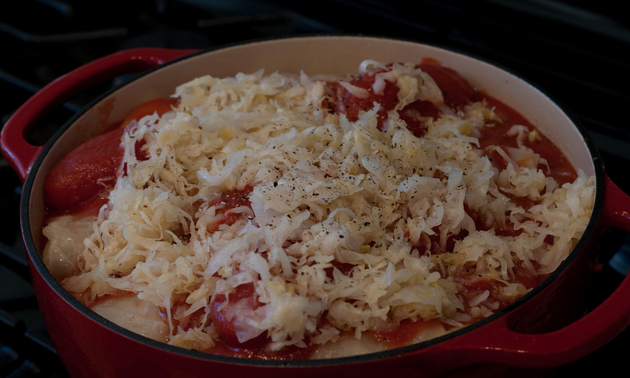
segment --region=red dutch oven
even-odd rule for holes
[[[476,373],[488,377],[514,369],[544,369],[563,365],[584,357],[610,341],[630,324],[630,278],[626,278],[612,294],[588,314],[581,300],[589,279],[591,262],[597,258],[597,240],[606,228],[619,228],[630,231],[630,199],[608,178],[592,141],[554,102],[533,86],[504,70],[480,60],[436,47],[405,41],[369,37],[319,36],[260,41],[201,52],[158,49],[133,49],[106,56],[60,77],[28,100],[5,125],[1,135],[2,152],[24,182],[21,206],[21,223],[33,284],[49,333],[71,377],[199,377],[220,375],[268,377],[375,376],[470,376]],[[170,96],[177,85],[206,74],[222,77],[264,68],[268,71],[343,74],[355,71],[362,60],[419,62],[422,57],[431,57],[458,71],[477,88],[493,95],[517,110],[553,140],[575,166],[596,177],[596,198],[592,218],[584,235],[566,261],[543,283],[507,309],[469,327],[426,342],[389,351],[337,359],[310,361],[266,361],[216,356],[165,345],[132,333],[95,314],[64,290],[48,271],[40,256],[43,239],[41,232],[45,211],[42,192],[43,179],[57,161],[79,144],[101,133],[108,125],[121,120],[137,105],[152,98]],[[71,120],[44,146],[32,146],[24,136],[46,113],[91,85],[124,73],[147,71],[127,84],[106,94]]]

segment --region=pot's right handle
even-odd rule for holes
[[[0,142],[4,157],[18,174],[21,180],[25,180],[31,167],[43,147],[30,144],[25,137],[25,133],[54,108],[61,105],[82,91],[94,85],[124,74],[148,70],[169,61],[188,55],[199,50],[181,50],[158,48],[137,48],[117,52],[98,59],[80,67],[58,78],[44,87],[23,104],[10,118],[5,124],[0,135]]]
[[[467,332],[455,338],[456,342],[436,352],[449,354],[451,361],[458,361],[464,365],[474,363],[486,363],[535,368],[549,368],[564,365],[586,356],[606,344],[630,325],[630,275],[627,275],[613,293],[598,306],[578,320],[556,331],[542,334],[523,334],[511,330],[505,315],[480,328],[477,332]],[[605,197],[601,220],[603,228],[619,228],[630,232],[630,197],[626,194],[605,175]]]

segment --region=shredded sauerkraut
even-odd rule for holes
[[[481,130],[500,123],[499,117],[481,100],[457,109],[448,108],[433,78],[413,65],[363,62],[359,73],[376,75],[371,91],[342,80],[340,85],[359,99],[383,92],[386,81],[398,86],[397,104],[379,125],[380,103],[360,113],[355,121],[328,108],[325,100],[331,96],[327,82],[303,73],[296,76],[259,72],[225,78],[201,77],[177,87],[173,96],[180,99],[178,107],[160,117],[146,115],[122,136],[125,150],[121,175],[96,219],[68,215],[52,219],[42,232],[49,240],[43,255],[46,263],[66,289],[88,303],[97,303],[98,312],[125,326],[126,311],[118,322],[106,300],[131,296],[137,317],[148,316],[146,336],[186,348],[210,350],[223,336],[217,321],[228,322],[240,344],[263,337],[265,350],[277,351],[289,346],[329,345],[348,334],[359,340],[365,332],[391,330],[406,322],[439,320],[445,330],[453,330],[488,316],[527,293],[532,288],[521,277],[541,277],[553,271],[567,257],[588,224],[594,199],[594,179],[579,171],[576,181],[560,185],[545,172],[546,161],[522,142],[538,138],[538,131],[522,124],[512,127],[507,136],[520,140],[517,147],[480,148]],[[441,110],[441,118],[425,120],[426,128],[421,138],[409,131],[397,111],[416,100],[429,101]],[[230,294],[249,284],[253,291],[249,296],[230,301]],[[489,156],[490,149],[507,161],[505,169],[496,168]],[[145,159],[135,156],[138,141],[144,141]],[[156,312],[164,317],[164,326],[156,325]],[[221,312],[219,321],[212,312]]]

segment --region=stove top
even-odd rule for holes
[[[0,40],[6,54],[0,62],[0,93],[5,93],[0,108],[0,121],[3,125],[13,112],[35,92],[54,79],[73,69],[100,57],[124,49],[138,47],[195,48],[205,49],[256,39],[315,34],[359,34],[400,38],[441,46],[475,56],[507,68],[536,85],[556,100],[587,129],[599,149],[609,175],[624,190],[630,194],[630,177],[626,172],[630,162],[630,131],[624,119],[630,100],[627,91],[630,78],[630,58],[626,55],[630,44],[630,26],[617,2],[607,1],[592,2],[527,0],[516,2],[505,0],[468,1],[464,0],[418,0],[410,11],[405,0],[350,0],[287,1],[242,0],[230,1],[177,0],[99,1],[85,2],[74,0],[34,0],[26,2],[11,2],[12,7],[0,11]],[[55,352],[42,321],[29,279],[19,228],[20,181],[5,161],[0,158],[0,211],[3,215],[0,230],[0,377],[67,377],[66,373]],[[630,350],[630,332],[626,331],[603,348],[581,360],[550,372],[549,377],[591,372],[617,374]],[[600,297],[593,298],[594,304],[615,287],[628,271],[630,251],[627,234],[611,229],[602,240],[600,248],[612,256],[596,283]],[[121,77],[94,87],[77,96],[49,115],[28,137],[33,143],[42,144],[77,111],[125,78]]]

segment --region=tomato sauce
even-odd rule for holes
[[[367,90],[369,94],[366,98],[357,97],[337,82],[328,82],[327,86],[335,95],[333,103],[334,111],[340,114],[345,114],[351,122],[357,121],[361,112],[365,112],[371,110],[374,106],[374,101],[381,105],[377,115],[379,127],[382,129],[383,122],[387,119],[387,112],[395,108],[398,101],[397,96],[399,89],[394,84],[386,80],[382,95],[374,93],[373,87],[375,80],[375,75],[362,75],[348,80],[348,84]]]
[[[502,294],[501,289],[503,283],[485,276],[478,275],[467,271],[462,271],[460,274],[454,277],[455,281],[463,285],[464,290],[459,293],[460,298],[463,302],[466,314],[471,315],[471,319],[468,323],[473,323],[480,319],[477,314],[477,318],[471,312],[471,301],[488,290],[488,296],[487,300],[497,305],[496,311],[501,310],[510,305],[514,300]],[[541,283],[549,275],[534,274],[518,260],[513,270],[514,275],[513,282],[517,282],[522,284],[528,289],[532,289]]]
[[[575,169],[566,157],[552,141],[546,136],[538,131],[531,123],[515,110],[498,100],[487,94],[482,93],[478,93],[475,97],[477,101],[482,100],[486,102],[491,109],[501,118],[502,122],[497,124],[493,127],[483,127],[481,130],[482,135],[479,139],[481,148],[487,151],[486,148],[491,145],[495,145],[507,147],[517,147],[517,142],[516,137],[510,137],[506,135],[507,131],[514,125],[520,125],[527,126],[531,131],[536,130],[536,139],[525,138],[523,144],[534,151],[547,161],[548,166],[541,164],[537,167],[543,170],[547,176],[551,176],[561,185],[568,182],[573,182],[577,177],[577,173]],[[492,156],[492,161],[495,166],[500,169],[504,169],[507,163],[499,155],[487,153]]]
[[[415,66],[431,76],[442,92],[444,99],[444,103],[454,109],[460,108],[468,104],[472,99],[476,92],[472,85],[456,71],[450,68],[441,65],[434,61],[424,60],[419,64]]]
[[[375,93],[373,88],[376,78],[375,74],[383,70],[378,70],[349,79],[348,84],[367,90],[368,96],[364,98],[353,94],[337,82],[330,82],[326,85],[335,95],[331,107],[337,114],[345,114],[351,122],[358,120],[360,113],[368,111],[373,108],[375,102],[381,105],[377,114],[379,130],[382,130],[384,122],[387,118],[387,112],[393,110],[399,101],[397,97],[399,90],[395,84],[385,79],[385,85],[381,93]],[[476,92],[470,83],[462,77],[454,70],[440,65],[436,60],[426,59],[416,66],[431,76],[442,91],[445,104],[455,109],[462,107],[470,102]],[[401,119],[405,121],[409,130],[416,136],[421,137],[424,133],[426,128],[425,123],[427,119],[438,119],[442,113],[435,104],[424,100],[417,100],[407,105],[398,112]],[[391,68],[391,63],[387,66]]]

